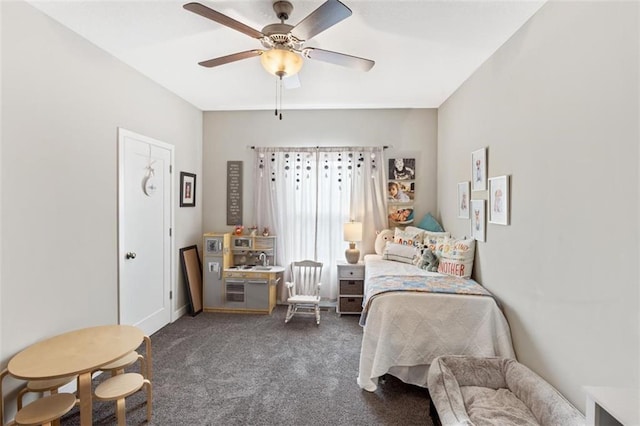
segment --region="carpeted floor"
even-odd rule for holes
[[[323,311],[321,325],[316,326],[312,317],[294,317],[289,324],[284,324],[285,306],[278,306],[272,315],[258,315],[202,313],[195,317],[185,316],[151,336],[153,353],[153,425],[433,425],[429,413],[428,390],[406,384],[388,375],[375,393],[360,390],[356,382],[362,331],[358,323],[359,316],[339,316],[333,311]],[[127,398],[127,425],[144,424],[146,414],[145,393],[140,392]],[[115,425],[114,403],[94,402],[94,425]],[[75,409],[63,418],[62,425],[79,424],[79,412]]]

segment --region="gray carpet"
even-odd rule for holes
[[[391,376],[387,376],[376,392],[371,393],[361,390],[356,383],[362,330],[358,323],[359,316],[339,316],[333,311],[323,311],[320,326],[316,326],[312,317],[294,317],[289,324],[284,324],[285,306],[278,306],[272,315],[258,315],[202,313],[195,317],[185,316],[151,336],[153,353],[153,425],[431,425],[428,390],[406,384]],[[146,414],[145,393],[140,392],[127,398],[127,425],[144,424]],[[115,425],[114,403],[94,402],[94,425]],[[62,425],[79,424],[79,412],[75,409],[63,418]]]

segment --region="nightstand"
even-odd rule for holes
[[[344,261],[338,261],[337,265],[339,285],[339,290],[338,301],[336,311],[339,315],[344,314],[360,314],[362,311],[362,305],[364,293],[364,281],[365,267],[364,263],[360,262],[356,264],[350,264]]]

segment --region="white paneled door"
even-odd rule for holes
[[[172,240],[171,236],[172,220],[172,200],[173,190],[171,174],[174,152],[173,146],[123,129],[118,129],[119,149],[119,238],[118,246],[119,264],[119,324],[134,325],[140,327],[149,336],[171,321],[172,310],[170,294],[173,288],[172,281]]]

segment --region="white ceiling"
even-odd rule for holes
[[[377,63],[370,72],[365,72],[317,61],[306,59],[299,76],[301,88],[284,90],[283,107],[287,109],[346,108],[425,108],[438,107],[489,57],[543,5],[546,0],[433,0],[429,1],[341,0],[354,12],[351,16],[308,41],[304,46],[336,51],[373,60]],[[200,67],[197,62],[246,50],[262,48],[258,40],[185,10],[182,5],[188,1],[26,0],[31,4],[98,46],[202,110],[241,110],[274,109],[277,78],[263,70],[258,56],[213,68]],[[258,30],[268,24],[278,22],[270,0],[215,1],[203,0],[203,4]],[[325,0],[292,0],[294,9],[287,23],[294,25],[322,4]]]

